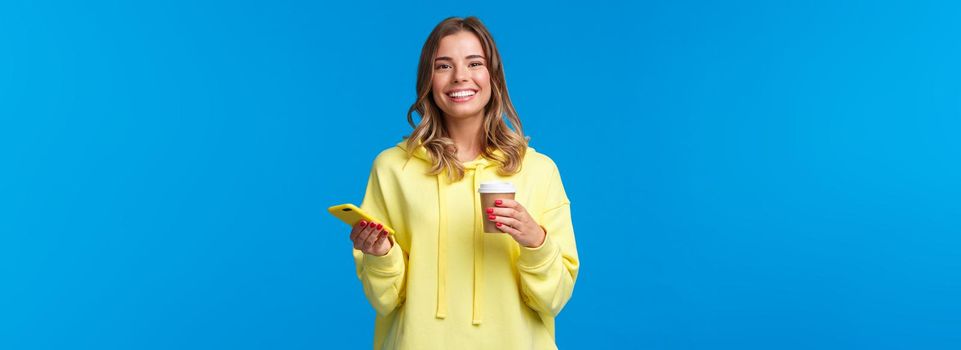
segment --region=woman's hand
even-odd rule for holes
[[[535,248],[542,245],[547,234],[540,225],[538,225],[521,204],[514,200],[509,199],[495,200],[495,208],[487,208],[487,219],[496,223],[496,226],[502,231],[510,235],[515,241],[524,246],[530,248]]]
[[[360,250],[366,254],[381,256],[386,255],[392,246],[392,242],[388,237],[387,231],[383,229],[383,224],[361,220],[353,228],[350,235],[354,248]]]

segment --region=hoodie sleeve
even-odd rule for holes
[[[518,265],[524,302],[534,310],[556,317],[571,297],[579,267],[570,209],[570,204],[563,186],[556,164],[549,182],[545,209],[534,217],[546,232],[545,240],[540,247],[530,248],[521,246]]]
[[[405,296],[406,266],[407,257],[395,240],[391,249],[383,256],[365,254],[360,250],[352,249],[358,277],[362,283],[365,296],[377,312],[382,315],[387,315],[403,302]],[[386,210],[385,200],[381,185],[377,161],[372,168],[363,202],[360,208],[376,219],[392,227],[396,227],[389,220]]]

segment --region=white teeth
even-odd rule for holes
[[[452,93],[449,94],[449,96],[456,98],[471,96],[472,96],[476,93],[474,91],[466,90],[464,91],[460,91]]]

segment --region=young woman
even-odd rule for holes
[[[351,230],[357,272],[366,296],[376,311],[374,349],[555,349],[554,320],[572,294],[579,266],[569,204],[557,167],[551,159],[529,147],[508,94],[501,59],[490,33],[476,17],[449,18],[435,26],[423,47],[418,68],[417,98],[408,112],[408,122],[416,129],[403,141],[379,154],[374,161],[361,209],[383,222],[360,222]],[[508,181],[516,187],[515,199],[498,200],[493,207],[482,208],[477,185],[490,181]],[[494,221],[501,233],[484,233],[484,220]],[[385,224],[397,232],[389,238],[383,230]],[[415,126],[412,116],[415,111],[422,117]],[[504,116],[513,124],[513,130],[505,123]]]

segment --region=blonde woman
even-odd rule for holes
[[[357,273],[366,296],[376,311],[374,349],[555,349],[555,318],[572,295],[579,267],[569,203],[557,166],[550,158],[528,147],[519,119],[509,97],[500,56],[490,33],[476,17],[452,18],[440,22],[430,34],[423,47],[418,67],[417,98],[408,112],[408,121],[415,129],[405,140],[379,154],[374,161],[361,208],[382,222],[359,222],[351,231]],[[511,181],[516,189],[515,199],[499,200],[493,207],[482,208],[477,185],[490,181]],[[484,220],[493,221],[500,233],[484,233]],[[384,224],[397,230],[395,236],[388,237],[383,230]],[[422,117],[416,125],[411,115],[415,112]]]

